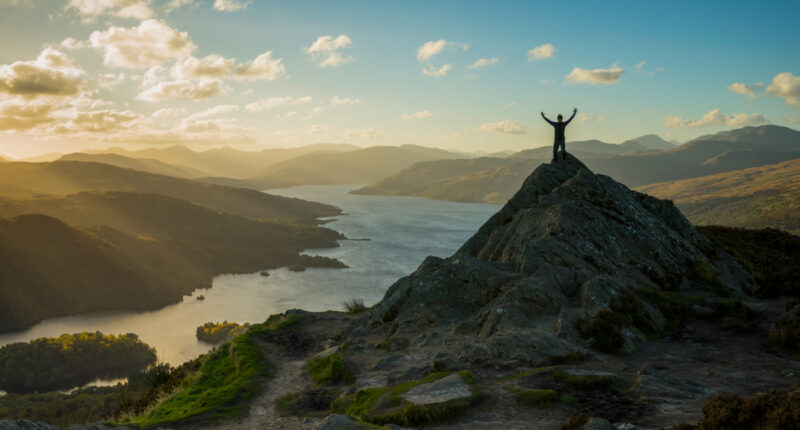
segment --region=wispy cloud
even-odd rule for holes
[[[535,47],[528,51],[528,60],[529,62],[553,57],[556,50],[553,44],[547,43]]]
[[[770,123],[764,115],[756,113],[751,114],[741,113],[726,115],[719,109],[715,109],[703,115],[703,117],[697,120],[688,120],[684,119],[680,116],[667,116],[664,120],[664,127],[681,127],[688,128],[714,126],[727,126],[738,127],[752,125],[761,125]]]
[[[426,119],[430,118],[434,115],[432,111],[424,110],[426,111],[421,111],[411,114],[404,114],[400,117],[403,119]]]
[[[352,40],[347,35],[343,34],[335,38],[329,35],[318,37],[312,45],[304,50],[317,61],[320,67],[338,67],[354,60],[353,56],[345,56],[339,51],[348,47],[352,44]]]
[[[789,72],[783,72],[775,76],[771,84],[766,88],[766,92],[781,98],[788,104],[794,107],[800,108],[800,75],[796,76]]]
[[[510,120],[504,120],[499,122],[489,123],[485,123],[479,126],[480,130],[488,132],[493,132],[505,134],[517,135],[526,133],[526,129],[523,125]]]
[[[344,132],[344,137],[350,139],[375,139],[384,138],[383,134],[377,131],[373,128],[369,128],[365,129],[349,129]]]
[[[469,50],[469,45],[448,41],[444,39],[441,39],[437,41],[429,41],[420,46],[417,51],[417,57],[418,61],[423,62],[442,52],[447,47],[457,47],[465,51]]]
[[[757,92],[761,90],[766,86],[762,83],[758,83],[754,85],[749,85],[742,83],[734,83],[726,87],[726,88],[732,92],[743,95],[747,96],[750,98],[754,98],[758,96]]]
[[[151,1],[147,0],[69,0],[65,8],[66,11],[70,11],[76,13],[81,16],[84,22],[93,22],[100,16],[112,16],[117,18],[136,19],[141,20],[153,17],[155,13],[150,5]]]
[[[215,0],[213,5],[214,9],[221,11],[230,12],[246,9],[253,2],[250,0],[245,1],[241,0]]]
[[[422,69],[423,74],[429,76],[438,78],[446,76],[448,72],[452,69],[453,65],[451,64],[445,64],[438,68],[434,67],[432,64],[428,64],[428,66]]]
[[[309,129],[308,133],[311,134],[322,134],[326,132],[328,130],[329,126],[325,124],[313,124]]]
[[[468,66],[467,69],[472,70],[493,65],[498,63],[500,59],[496,58],[481,58],[474,63]]]
[[[341,98],[337,96],[333,96],[331,100],[331,106],[350,105],[358,104],[362,103],[362,100],[354,98],[345,97]]]
[[[89,38],[89,46],[104,52],[104,62],[107,66],[127,68],[143,68],[183,59],[189,56],[197,48],[186,32],[181,32],[158,20],[149,19],[141,22],[138,26],[128,28],[113,26],[104,31],[94,31]]]
[[[572,84],[589,84],[594,85],[601,84],[603,85],[618,84],[620,78],[626,71],[615,64],[607,69],[583,69],[576,67],[567,75],[565,77],[565,82]]]
[[[575,123],[597,122],[601,122],[605,120],[605,118],[603,115],[592,113],[581,113],[576,116],[574,120]]]

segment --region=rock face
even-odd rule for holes
[[[427,257],[416,272],[392,284],[382,301],[360,320],[359,326],[384,331],[388,344],[410,345],[409,351],[437,351],[437,358],[462,363],[513,361],[536,363],[587,351],[593,334],[579,330],[580,324],[604,313],[620,312],[621,307],[637,314],[620,327],[623,351],[633,351],[645,339],[644,332],[660,333],[667,322],[657,306],[646,299],[648,292],[668,290],[700,293],[717,287],[716,293],[738,298],[751,294],[754,286],[751,276],[732,258],[699,234],[672,203],[632,191],[609,177],[595,174],[570,154],[566,161],[539,166],[524,182],[517,194],[450,258]]]

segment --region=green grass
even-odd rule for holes
[[[345,311],[351,314],[359,314],[367,309],[364,302],[363,298],[355,298],[342,302],[343,308],[344,306]]]
[[[360,390],[354,394],[338,400],[333,403],[332,408],[334,413],[342,413],[359,418],[365,421],[381,425],[392,423],[407,426],[415,426],[435,423],[451,418],[477,401],[480,396],[475,380],[467,370],[458,373],[463,380],[470,385],[473,395],[466,399],[458,399],[438,404],[424,406],[415,404],[403,399],[402,395],[418,385],[433,382],[451,374],[447,372],[433,373],[420,380],[406,383],[391,387],[379,387]]]
[[[726,297],[730,294],[717,271],[706,261],[701,259],[692,259],[692,266],[695,277],[699,280],[703,288],[720,296]]]
[[[355,382],[355,377],[343,360],[339,354],[334,353],[323,357],[317,357],[313,358],[307,363],[307,367],[310,371],[311,377],[317,386],[323,386],[331,384],[338,384],[342,383],[351,384]]]
[[[243,416],[249,410],[249,402],[260,390],[263,381],[273,375],[274,367],[262,354],[256,340],[259,335],[282,329],[299,321],[300,317],[295,315],[284,318],[275,315],[262,324],[256,324],[247,331],[209,353],[200,367],[177,392],[141,415],[132,418],[121,424],[132,424],[146,427],[158,424],[172,423],[193,418],[198,418],[204,421],[214,421],[225,418]]]
[[[507,389],[512,393],[513,393],[518,403],[525,405],[540,407],[547,407],[559,402],[560,397],[557,391],[552,389],[531,389],[509,388]]]
[[[581,390],[596,390],[609,388],[614,384],[614,380],[611,376],[597,375],[578,375],[565,372],[559,369],[555,369],[553,372],[553,379],[569,387]]]

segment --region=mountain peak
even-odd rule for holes
[[[390,337],[408,337],[424,353],[427,340],[443,330],[452,334],[454,360],[518,359],[533,364],[576,351],[588,353],[593,340],[576,327],[607,312],[615,313],[621,296],[640,312],[639,327],[622,323],[617,334],[620,348],[631,352],[646,340],[641,331],[662,332],[667,318],[647,298],[646,291],[687,291],[708,290],[708,294],[741,297],[753,291],[753,279],[741,266],[696,231],[673,204],[631,190],[607,176],[596,174],[570,154],[565,161],[541,165],[525,180],[519,191],[452,256],[446,259],[428,257],[416,272],[396,282],[364,321],[368,327],[387,327]]]

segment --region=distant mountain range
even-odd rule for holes
[[[260,174],[249,179],[254,183],[259,184],[283,183],[293,185],[363,184],[375,181],[385,177],[389,174],[400,171],[418,162],[442,159],[467,158],[462,154],[414,145],[395,146],[378,146],[343,152],[313,152],[272,165]]]
[[[737,129],[695,139],[681,146],[664,151],[634,149],[628,154],[622,146],[593,141],[567,143],[567,151],[578,157],[594,171],[611,176],[629,186],[639,186],[660,182],[685,179],[769,164],[800,158],[800,131],[778,126],[762,126]],[[428,163],[420,163],[361,189],[354,193],[384,195],[410,195],[444,200],[504,203],[519,186],[528,173],[539,164],[550,161],[552,148],[536,148],[517,153],[505,158],[487,158],[478,163],[468,160],[441,160]],[[672,145],[662,139],[655,140],[649,136],[629,140],[628,149],[638,145],[655,147]]]

